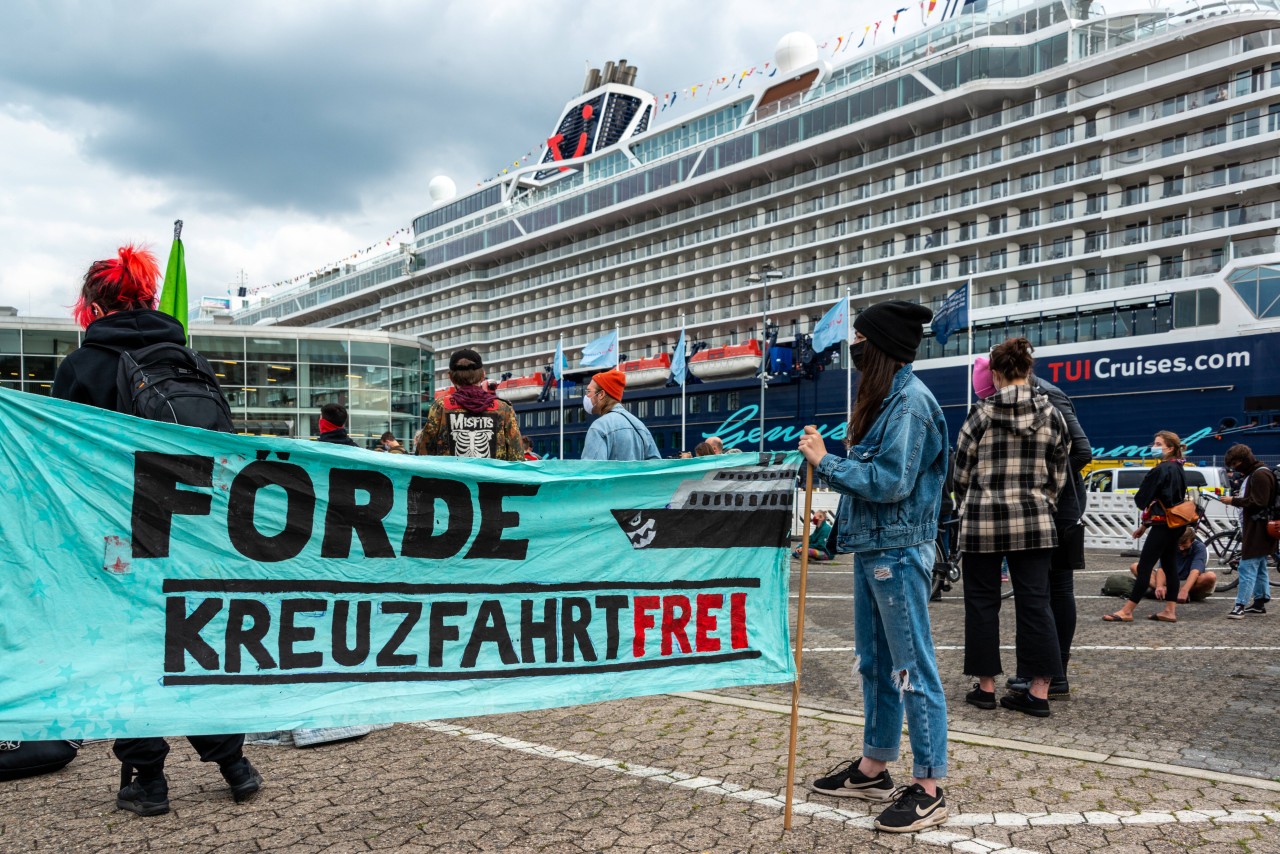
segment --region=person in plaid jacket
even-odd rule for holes
[[[1015,593],[1017,673],[1032,675],[1029,692],[1011,692],[1001,698],[1001,706],[1041,717],[1050,715],[1047,697],[1050,678],[1064,676],[1048,586],[1052,550],[1057,544],[1055,513],[1058,495],[1068,476],[1069,431],[1062,415],[1029,381],[1033,365],[1032,348],[1027,338],[1010,339],[993,349],[989,363],[997,392],[972,409],[957,440],[955,471],[956,502],[961,514],[960,547],[962,551],[966,616],[965,672],[980,679],[965,701],[982,708],[995,709],[994,676],[1002,672],[999,650],[1000,569],[1006,559]]]

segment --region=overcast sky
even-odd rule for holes
[[[252,288],[312,271],[391,236],[429,206],[428,181],[447,174],[463,192],[537,146],[551,131],[565,102],[580,92],[586,65],[625,58],[640,69],[635,85],[659,94],[771,61],[780,36],[799,29],[822,43],[892,16],[894,2],[815,0],[793,4],[755,0],[698,3],[512,2],[135,2],[101,3],[6,0],[0,14],[0,303],[37,316],[66,316],[86,267],[125,241],[149,242],[164,268],[175,218],[182,218],[191,296],[223,295],[242,272]],[[920,21],[919,7],[902,18]]]

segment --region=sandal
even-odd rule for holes
[[[1120,612],[1103,615],[1102,620],[1108,622],[1122,622],[1126,623],[1133,622],[1133,618],[1131,615],[1127,616]]]
[[[1176,617],[1169,617],[1164,615],[1163,613],[1158,612],[1149,615],[1147,619],[1154,621],[1172,623],[1176,623],[1177,621]]]

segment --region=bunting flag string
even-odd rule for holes
[[[345,264],[361,259],[376,252],[381,255],[387,249],[403,241],[398,240],[402,235],[412,237],[412,229],[407,226],[396,231],[387,237],[351,254],[340,260],[323,265],[311,271],[265,285],[250,287],[245,290],[248,294],[253,295],[285,286],[293,286],[338,268]]]

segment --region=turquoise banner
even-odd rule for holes
[[[149,421],[0,388],[0,416],[8,429],[0,453],[0,533],[5,547],[0,593],[0,739],[127,737],[274,730],[444,718],[562,706],[664,692],[790,681],[794,678],[787,623],[788,555],[798,454],[746,454],[638,463],[556,461],[521,463],[402,456],[282,438],[232,436]]]

